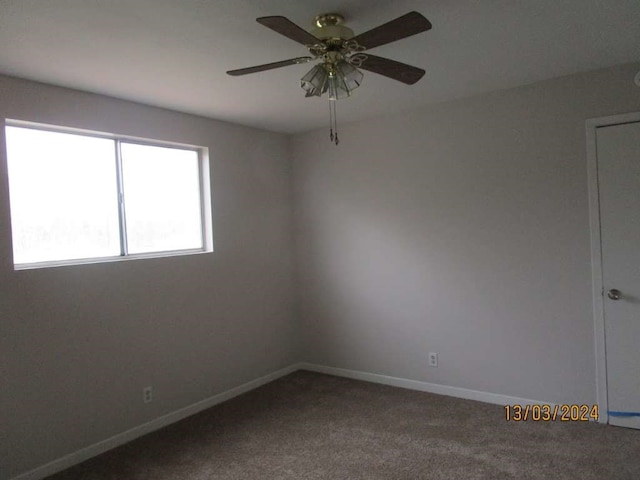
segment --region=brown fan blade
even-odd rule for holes
[[[269,16],[267,17],[261,17],[256,19],[257,22],[288,38],[304,45],[312,45],[318,43],[320,40],[285,17],[281,16]]]
[[[390,78],[401,82],[410,85],[414,84],[422,78],[426,70],[382,57],[371,55],[367,53],[367,57],[358,68],[370,71]]]
[[[313,59],[313,57],[307,57],[299,57],[281,61],[250,67],[228,71],[226,73],[232,76],[237,76],[249,74],[292,65],[298,64],[305,63]]]
[[[424,16],[417,12],[413,11],[396,19],[363,33],[358,35],[351,39],[356,41],[360,45],[368,49],[393,42],[431,29],[432,25]]]

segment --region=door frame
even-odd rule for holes
[[[596,389],[600,423],[608,423],[608,400],[604,307],[604,291],[602,265],[601,225],[600,212],[596,134],[598,128],[609,126],[640,122],[640,112],[631,113],[588,119],[586,121],[587,157],[591,251],[593,308],[594,318],[594,335],[596,367]]]

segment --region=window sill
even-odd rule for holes
[[[141,254],[135,254],[124,256],[104,257],[66,260],[39,262],[19,264],[14,264],[14,271],[29,270],[47,268],[93,264],[119,262],[135,260],[164,258],[171,257],[203,254],[212,253],[214,249],[193,249],[191,250],[181,250],[160,252],[156,252]]]

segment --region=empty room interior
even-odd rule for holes
[[[640,479],[640,128],[640,4],[637,0],[399,1],[7,0],[0,2],[0,374],[0,480],[141,479]]]

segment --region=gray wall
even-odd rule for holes
[[[210,148],[215,253],[211,254],[32,270],[13,271],[5,158],[0,157],[0,478],[8,478],[160,416],[294,363],[295,359],[294,325],[292,316],[290,163],[288,137],[103,97],[0,76],[0,118],[12,118],[206,146]],[[155,398],[151,404],[142,404],[142,387],[153,385]],[[0,152],[4,156],[4,128],[0,131]]]
[[[202,255],[22,271],[12,270],[6,161],[0,163],[0,478],[8,478],[205,398],[302,360],[314,363],[545,401],[592,403],[596,401],[584,119],[640,110],[640,90],[631,83],[637,64],[553,80],[520,88],[432,106],[403,115],[340,126],[341,146],[330,145],[325,129],[293,138],[98,96],[0,76],[0,116],[207,146],[210,150],[215,253]],[[141,387],[154,385],[155,402],[142,404]],[[428,351],[441,355],[438,369],[427,368]],[[292,260],[291,204],[297,258]],[[295,261],[297,292],[292,286],[292,265]]]
[[[295,219],[300,315],[305,335],[303,347],[308,362],[542,401],[592,403],[596,401],[585,122],[587,118],[640,110],[640,90],[632,82],[640,66],[636,64],[552,80],[514,89],[436,105],[403,115],[340,126],[340,147],[329,144],[326,130],[296,136],[293,141]],[[428,351],[439,352],[439,368],[427,367]]]

